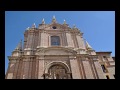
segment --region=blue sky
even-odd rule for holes
[[[31,27],[34,22],[38,28],[39,23],[40,25],[43,18],[44,18],[46,24],[52,23],[51,22],[54,14],[58,23],[63,24],[63,21],[65,18],[67,25],[68,23],[71,28],[75,24],[77,28],[79,28],[82,33],[83,31],[83,38],[87,40],[94,50],[99,51],[112,51],[112,56],[115,56],[115,12],[113,11],[6,11],[5,14],[5,73],[8,67],[8,60],[7,56],[10,56],[12,52],[16,47],[18,43],[19,43],[21,39],[24,40],[24,32],[27,27]]]

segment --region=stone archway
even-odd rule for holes
[[[64,63],[60,62],[53,62],[51,63],[47,66],[47,67],[45,71],[45,72],[44,76],[45,74],[44,78],[47,79],[71,79],[72,78],[71,75],[69,67]]]

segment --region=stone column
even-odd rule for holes
[[[32,38],[31,42],[32,40],[31,44],[31,48],[34,49],[34,44],[35,32],[32,32]]]
[[[48,35],[48,46],[51,46],[51,35]]]
[[[26,48],[29,48],[29,43],[30,37],[29,32],[28,32],[26,45]]]
[[[37,46],[38,48],[41,44],[41,32],[39,32],[38,36],[38,40],[37,43],[38,41]]]
[[[33,33],[30,33],[29,45],[29,49],[30,47],[32,50],[33,40]]]
[[[47,41],[44,40],[45,36],[43,31],[41,34],[41,44],[40,42],[41,45],[39,46],[44,47],[44,43]]]
[[[34,41],[34,48],[35,50],[38,45],[39,41],[39,32],[35,32]]]
[[[70,32],[66,32],[67,41],[68,47],[74,47],[73,39],[72,38]]]
[[[29,68],[28,75],[28,79],[31,79],[32,75],[31,76],[32,71],[32,67],[33,59],[30,59],[29,64]]]
[[[76,38],[77,34],[75,33],[72,34],[72,35],[74,46],[74,48],[79,48],[79,47],[77,40],[77,36]]]
[[[44,33],[44,46],[48,47],[46,46],[48,46],[48,40],[49,42],[48,38],[48,35],[45,31]]]
[[[99,77],[94,63],[95,62],[97,61],[96,57],[93,57],[89,58],[91,62],[90,61],[93,73],[95,79],[99,79]]]
[[[41,34],[41,46],[40,44],[41,47],[48,46],[48,33],[47,35],[46,31],[43,31]]]
[[[38,78],[39,66],[39,61],[36,57],[35,64],[35,79],[39,79]]]
[[[102,74],[104,74],[100,65],[98,61],[94,61],[94,63],[97,73],[99,77],[99,79],[105,79],[104,75]]]
[[[44,69],[44,56],[40,56],[39,59],[39,64],[38,75],[38,79],[43,79]]]
[[[16,78],[19,79],[20,79],[21,74],[22,66],[23,61],[21,60],[19,60],[18,64],[19,62],[19,64],[17,72],[17,74]]]
[[[79,48],[85,49],[85,46],[84,41],[81,35],[76,35],[77,41]]]
[[[63,37],[65,45],[66,46],[68,46],[66,34],[64,31],[63,33],[64,39]]]
[[[20,79],[23,79],[24,71],[24,67],[25,61],[23,60],[21,68],[21,72]]]
[[[6,75],[6,79],[13,79],[13,74],[15,66],[15,62],[17,61],[13,60],[10,60],[8,68]]]
[[[63,32],[61,35],[61,40],[62,38],[61,42],[62,40],[62,45],[60,46],[65,46],[65,38]]]
[[[17,74],[18,70],[19,62],[17,59],[16,61],[14,70],[13,79],[16,79],[17,78]]]
[[[72,74],[73,79],[81,79],[81,74],[80,76],[79,68],[76,57],[70,56],[69,55],[70,61],[70,62]]]
[[[35,79],[35,75],[36,65],[36,61],[37,60],[33,59],[32,64],[31,77],[31,79]]]
[[[30,58],[26,58],[25,60],[24,58],[24,68],[23,75],[23,79],[28,79],[29,66],[29,64]]]
[[[87,79],[94,79],[92,71],[91,66],[88,59],[84,58],[84,60],[82,60],[82,61],[84,67],[86,78]]]
[[[73,32],[71,35],[71,36],[73,40],[74,48],[78,48],[77,47],[75,36]]]
[[[81,59],[78,55],[77,60],[78,64],[81,77],[81,79],[84,79],[84,72],[83,71],[84,69],[82,65],[82,57]]]

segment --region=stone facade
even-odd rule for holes
[[[68,24],[64,21],[64,23],[62,24],[57,23],[55,16],[54,18],[53,16],[52,23],[48,24],[45,24],[44,18],[41,24],[40,23],[37,29],[34,23],[31,28],[27,28],[25,31],[24,36],[24,47],[22,47],[22,40],[19,44],[14,51],[13,51],[11,56],[8,56],[9,62],[9,64],[7,72],[5,78],[8,79],[107,79],[107,78],[111,79],[115,79],[115,58],[111,58],[111,52],[95,52],[85,39],[83,38],[83,34],[79,29],[74,26],[73,28],[70,28]],[[52,40],[51,36],[52,37],[54,38]]]

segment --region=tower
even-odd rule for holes
[[[54,15],[50,24],[46,24],[44,19],[43,19],[41,24],[39,24],[38,29],[34,23],[31,28],[29,27],[25,30],[24,35],[24,44],[22,48],[22,41],[20,42],[14,51],[13,51],[11,56],[8,56],[9,62],[8,70],[7,71],[5,79],[108,79],[106,78],[114,79],[115,71],[115,62],[113,58],[110,56],[111,52],[96,52],[90,45],[83,37],[83,33],[74,25],[75,26],[71,29],[64,19],[63,24],[59,24],[56,19]]]

